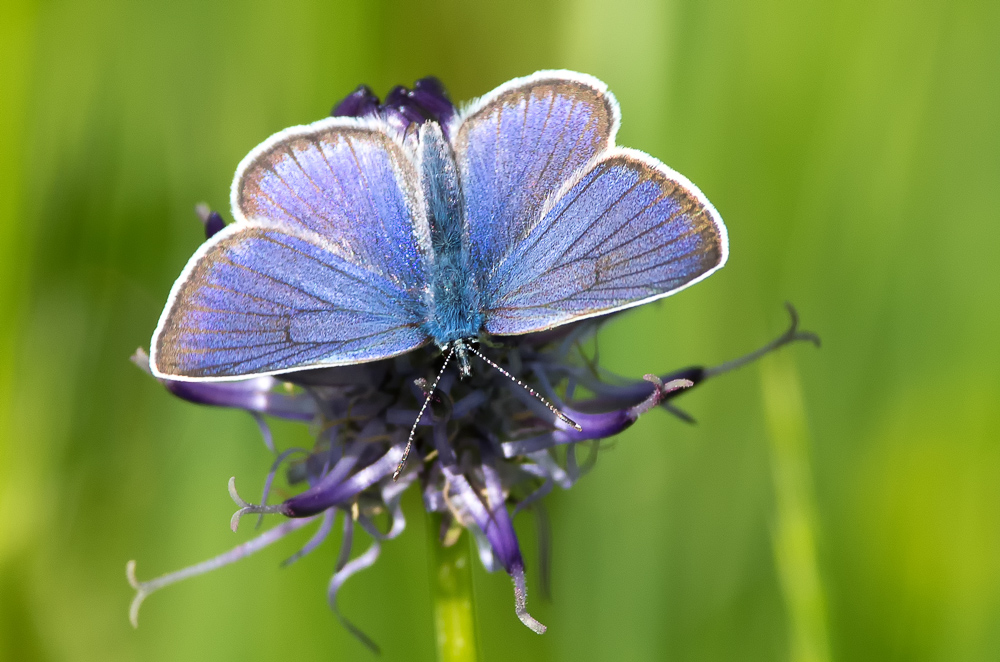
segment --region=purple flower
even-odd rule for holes
[[[219,213],[211,210],[209,206],[205,203],[199,203],[195,208],[196,213],[204,226],[206,239],[210,238],[220,231],[225,227],[225,222]]]
[[[455,542],[445,531],[466,528],[477,542],[482,563],[490,571],[502,569],[513,579],[516,616],[538,634],[546,629],[527,612],[524,562],[512,520],[525,509],[536,509],[541,523],[548,525],[539,500],[556,487],[568,489],[595,464],[601,440],[617,434],[658,406],[691,423],[690,417],[672,405],[675,398],[706,379],[740,366],[786,344],[803,339],[819,344],[815,335],[798,331],[795,310],[789,306],[792,321],[788,332],[756,352],[716,368],[691,367],[666,375],[627,380],[601,371],[586,347],[603,320],[587,320],[542,333],[511,338],[508,344],[483,350],[506,371],[530,385],[580,425],[580,431],[555,417],[551,410],[498,370],[474,357],[471,376],[461,380],[456,370],[446,370],[418,422],[413,451],[398,481],[392,480],[409,433],[442,360],[437,350],[425,349],[380,362],[218,383],[159,380],[175,396],[203,405],[243,408],[256,418],[274,458],[258,505],[242,499],[231,479],[230,492],[238,507],[231,524],[234,531],[245,514],[278,515],[284,522],[213,560],[146,582],[136,581],[133,561],[128,566],[128,578],[137,592],[131,610],[133,625],[144,597],[159,588],[238,560],[313,522],[317,532],[289,562],[294,562],[320,545],[341,517],[343,535],[340,555],[329,588],[330,604],[346,627],[374,650],[375,644],[338,612],[336,592],[352,574],[375,563],[382,543],[402,534],[406,523],[399,498],[412,484],[419,484],[426,510],[443,514],[442,545]],[[364,85],[334,107],[333,115],[380,115],[405,133],[412,124],[431,120],[445,124],[455,111],[439,81],[425,77],[410,89],[395,87],[382,102]],[[264,416],[300,421],[319,431],[313,449],[275,450]],[[278,503],[268,504],[271,482],[279,469],[303,491]],[[354,559],[349,555],[358,526],[372,539],[368,550]],[[221,216],[199,206],[207,237],[222,228]],[[548,577],[546,534],[540,536],[539,577]],[[132,359],[148,372],[148,356],[140,350]],[[375,523],[381,512],[389,515],[384,530]],[[589,451],[581,462],[576,453],[581,444]]]
[[[415,82],[412,90],[402,86],[392,88],[382,103],[368,86],[362,85],[334,107],[330,115],[338,117],[355,117],[378,116],[404,134],[411,125],[418,125],[428,120],[439,123],[447,135],[449,121],[455,114],[455,108],[440,81],[434,77],[426,77]]]

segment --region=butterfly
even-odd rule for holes
[[[230,193],[234,221],[196,250],[174,284],[151,341],[150,366],[156,376],[173,380],[219,381],[381,360],[432,344],[458,359],[463,375],[469,372],[467,353],[479,339],[527,334],[644,304],[693,285],[724,265],[728,252],[727,231],[717,211],[690,181],[644,152],[616,146],[620,107],[604,83],[588,75],[566,71],[544,71],[506,82],[443,123],[428,121],[403,131],[378,117],[333,117],[279,131],[250,152],[238,166]]]

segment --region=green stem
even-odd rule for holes
[[[446,548],[440,541],[442,515],[432,513],[428,519],[429,557],[437,652],[440,662],[475,662],[480,658],[474,609],[471,566],[472,561],[467,533],[463,531],[455,542]]]

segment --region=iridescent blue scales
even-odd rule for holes
[[[230,196],[235,222],[214,236],[195,253],[177,281],[152,339],[151,367],[158,376],[176,380],[213,381],[372,361],[398,355],[432,342],[442,349],[460,348],[483,337],[521,335],[631,307],[674,293],[720,269],[727,257],[727,232],[716,211],[694,185],[650,156],[614,145],[620,118],[617,102],[603,83],[589,76],[565,71],[545,71],[508,82],[456,114],[432,105],[433,94],[416,88],[399,118],[374,111],[377,105],[361,89],[345,101],[374,112],[365,118],[333,117],[277,133],[251,152],[238,167]]]

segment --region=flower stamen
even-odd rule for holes
[[[152,593],[160,589],[188,578],[207,573],[240,560],[268,546],[294,531],[312,522],[317,516],[306,518],[288,520],[227,552],[213,558],[177,571],[143,582],[138,581],[135,574],[136,560],[131,560],[127,563],[126,570],[127,579],[136,593],[130,606],[129,616],[132,627],[138,627],[138,612],[145,599]]]
[[[235,482],[235,477],[231,477],[228,484],[229,494],[236,504],[241,507],[234,514],[231,519],[230,525],[233,532],[237,531],[242,516],[246,514],[254,514],[258,513],[265,514],[281,512],[281,505],[275,505],[271,506],[263,505],[256,505],[242,499],[236,491]]]

